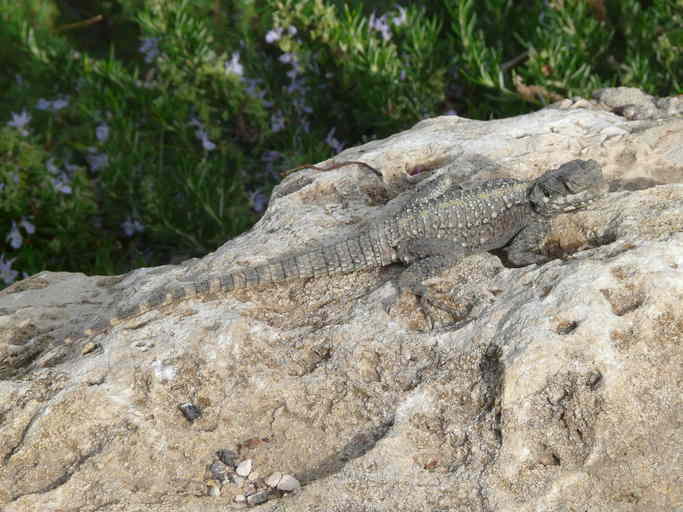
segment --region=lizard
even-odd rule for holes
[[[518,266],[544,262],[550,259],[539,254],[539,247],[550,227],[550,219],[557,214],[579,209],[608,192],[600,165],[594,160],[572,160],[532,180],[525,181],[508,178],[494,179],[470,188],[462,188],[451,174],[444,173],[389,201],[376,216],[360,223],[353,233],[298,252],[291,252],[258,265],[216,276],[203,276],[198,279],[158,288],[144,301],[122,311],[85,331],[90,335],[159,307],[196,297],[230,293],[234,290],[270,285],[293,280],[347,273],[399,263],[405,266],[398,279],[398,291],[407,290],[436,307],[449,309],[432,298],[423,282],[457,263],[461,259],[476,253],[501,249],[505,251],[509,261]]]

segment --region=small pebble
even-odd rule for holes
[[[234,468],[237,464],[238,454],[232,450],[226,449],[221,449],[216,452],[217,458],[223,463]]]
[[[188,402],[178,406],[178,407],[188,421],[193,422],[201,416],[201,412],[199,408],[193,404]]]
[[[100,346],[96,343],[92,342],[87,342],[89,343],[86,343],[82,350],[81,355],[85,355],[92,352],[98,348]]]
[[[207,488],[207,492],[209,496],[211,496],[215,497],[220,496],[221,490],[220,483],[215,480],[209,480],[206,482]]]
[[[256,505],[264,503],[268,500],[270,494],[270,490],[264,490],[251,495],[247,497],[247,503],[250,505]]]
[[[229,468],[225,464],[220,461],[214,461],[209,468],[210,472],[214,479],[220,482],[225,482],[229,480],[229,472],[230,474]]]
[[[239,494],[234,497],[234,501],[237,503],[245,503],[246,501],[246,496],[243,494]]]
[[[86,384],[90,386],[98,385],[102,384],[105,380],[106,376],[106,371],[102,369],[97,369],[88,373],[86,377]]]
[[[593,371],[588,375],[587,380],[587,382],[590,387],[594,389],[598,385],[602,378],[602,374],[598,371]]]
[[[246,459],[239,464],[236,469],[236,472],[239,476],[246,477],[248,476],[252,469],[253,462],[252,459]]]
[[[282,478],[283,474],[280,472],[274,472],[265,480],[265,484],[270,487],[275,489]]]
[[[301,485],[297,479],[291,475],[287,474],[284,474],[277,485],[277,489],[282,491],[289,492],[300,489]]]
[[[252,482],[256,481],[260,476],[261,475],[257,472],[259,471],[253,471],[249,474],[248,479],[251,483]]]

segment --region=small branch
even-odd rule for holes
[[[285,177],[296,171],[304,169],[311,168],[318,171],[328,171],[340,168],[345,166],[352,165],[357,165],[369,170],[377,175],[377,176],[382,177],[381,172],[369,165],[364,162],[358,161],[342,161],[344,162],[335,163],[329,167],[324,168],[314,165],[304,165],[300,166],[281,172],[281,176]]]
[[[505,71],[515,66],[519,63],[524,60],[528,57],[529,53],[528,51],[524,51],[524,52],[517,56],[509,60],[501,65],[502,70]]]
[[[103,15],[98,15],[89,19],[73,23],[60,26],[55,29],[59,32],[61,32],[84,27],[100,22],[104,19]]]

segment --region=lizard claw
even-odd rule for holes
[[[385,313],[389,314],[393,306],[398,302],[400,295],[400,291],[395,284],[392,283],[389,285],[390,289],[384,292],[384,296],[380,299],[380,303]]]
[[[420,303],[420,307],[425,317],[430,325],[430,330],[432,330],[435,324],[433,310],[439,310],[444,312],[451,317],[451,321],[446,323],[446,325],[453,326],[457,325],[467,318],[474,306],[472,303],[460,304],[460,307],[452,306],[443,301],[434,298],[431,294],[419,296]],[[441,318],[440,326],[445,326]]]

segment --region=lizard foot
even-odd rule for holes
[[[411,328],[421,331],[431,331],[437,328],[449,327],[461,324],[468,316],[473,308],[473,304],[469,300],[455,305],[436,297],[433,293],[421,289],[419,294],[412,290],[405,290],[405,293],[396,287],[380,301],[386,314],[393,314],[407,320]]]
[[[430,325],[430,330],[432,330],[437,326],[441,328],[457,326],[467,319],[473,308],[473,304],[469,301],[461,302],[457,304],[453,304],[437,298],[431,293],[419,297],[420,308],[424,315]]]

